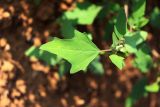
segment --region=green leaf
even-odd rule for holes
[[[116,47],[119,40],[118,39],[114,32],[113,31],[112,36],[113,47]]]
[[[56,38],[52,41],[42,45],[40,48],[40,49],[45,50],[51,53],[53,53],[65,59],[70,62],[72,66],[71,69],[70,73],[75,73],[81,70],[85,70],[86,68],[93,59],[96,58],[100,51],[94,43],[89,39],[87,35],[76,30],[75,31],[75,36],[71,39],[62,39]]]
[[[104,74],[104,69],[102,63],[100,61],[100,56],[97,57],[90,63],[89,68],[93,73],[100,75]]]
[[[77,3],[76,7],[77,6],[74,10],[65,12],[63,16],[63,18],[67,18],[65,19],[69,20],[73,21],[72,20],[76,21],[77,24],[85,25],[86,24],[92,24],[95,18],[99,12],[102,8],[101,6],[98,6],[94,4],[92,4],[88,2],[85,2],[81,3]]]
[[[141,72],[144,73],[148,72],[149,70],[153,65],[152,59],[151,56],[143,54],[145,55],[142,56],[141,54],[141,57],[136,57],[133,63],[133,65],[139,69],[140,69]]]
[[[124,45],[126,49],[129,53],[136,53],[137,51],[137,50],[136,46],[135,41],[134,42],[131,38],[127,38],[125,41],[125,45]]]
[[[126,17],[124,9],[121,9],[117,17],[117,20],[114,27],[114,31],[118,38],[119,39],[123,38],[127,31],[127,24]]]
[[[60,64],[59,62],[58,72],[60,77],[62,77],[67,73],[69,72],[71,67],[70,65],[71,64],[64,60],[61,60]]]
[[[136,18],[130,17],[128,21],[130,26],[134,29],[137,30],[141,28],[146,25],[149,21],[150,20],[144,17]]]
[[[129,21],[129,24],[132,28],[137,30],[137,29],[141,28],[146,25],[149,21],[148,19],[144,17],[145,13],[146,5],[146,0],[132,0],[133,2],[132,14],[131,15],[129,18],[128,23]]]
[[[66,20],[59,20],[60,22],[61,28],[61,32],[62,36],[66,39],[69,39],[74,37],[74,28],[70,22]]]
[[[26,49],[25,55],[30,57],[34,57],[41,60],[50,65],[54,65],[58,63],[60,61],[60,57],[59,59],[55,54],[51,54],[51,53],[38,49],[40,48],[34,46],[30,47],[27,51]]]
[[[112,17],[114,18],[111,18],[108,22],[105,27],[105,31],[104,38],[106,40],[110,40],[110,38],[111,36],[109,35],[112,35],[114,28],[114,24],[116,20],[116,17]]]
[[[148,72],[151,67],[153,66],[153,62],[152,58],[149,53],[149,49],[147,45],[143,45],[141,46],[140,46],[139,50],[135,53],[136,57],[133,62],[133,65],[139,69],[140,69],[141,72],[144,73]]]
[[[153,92],[154,93],[159,92],[160,88],[159,84],[156,82],[152,84],[146,86],[145,89],[149,92]]]
[[[136,32],[130,32],[125,35],[125,46],[126,50],[130,53],[136,53],[137,51],[137,46],[143,42],[147,39],[147,32],[143,31],[138,31]]]
[[[145,15],[146,4],[146,0],[131,0],[133,1],[133,5],[132,12],[133,10],[132,15],[132,17],[136,18],[140,18]]]
[[[124,61],[124,57],[119,56],[115,54],[110,55],[109,57],[113,64],[114,64],[120,69],[122,69],[123,68],[125,64]]]
[[[145,41],[146,41],[148,34],[146,31],[136,31],[138,32],[134,32],[132,36],[132,40],[135,41],[137,47],[139,45]]]
[[[151,24],[155,27],[160,28],[160,19],[159,21],[160,17],[160,9],[157,7],[155,7],[151,14],[151,15],[150,19],[151,17],[150,21],[151,19]]]
[[[147,94],[146,90],[145,92],[145,87],[147,84],[147,78],[143,77],[143,78],[136,82],[136,84],[134,85],[130,94],[127,98],[125,102],[125,107],[132,107],[135,102]]]
[[[144,17],[143,17],[139,19],[139,22],[137,26],[140,28],[141,28],[146,25],[149,21],[150,20]]]

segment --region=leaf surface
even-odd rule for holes
[[[159,21],[160,17],[160,8],[156,7],[155,7],[152,12],[151,14],[150,21],[152,25],[153,26],[157,28],[160,28],[160,19]]]
[[[94,4],[92,4],[88,2],[85,2],[81,3],[77,3],[76,7],[77,6],[74,10],[65,12],[63,16],[65,18],[68,20],[75,22],[73,23],[77,22],[75,23],[80,24],[84,25],[87,24],[92,24],[95,18],[99,12],[102,8],[101,6],[98,6]]]
[[[114,27],[114,31],[117,36],[119,39],[123,38],[123,37],[126,33],[127,32],[127,28],[126,17],[124,9],[121,9],[119,12],[118,17],[117,15],[117,20]]]
[[[70,22],[66,20],[60,20],[61,29],[61,33],[64,38],[66,39],[70,39],[74,37],[74,28],[71,23],[72,22]]]
[[[137,31],[135,32],[130,32],[125,35],[125,46],[126,50],[130,53],[136,53],[137,51],[137,46],[144,42],[147,38],[147,32],[143,31]]]
[[[57,55],[65,59],[70,62],[72,66],[71,67],[70,73],[75,73],[81,70],[85,70],[86,68],[93,59],[98,55],[100,51],[94,43],[89,39],[87,35],[76,30],[75,31],[75,36],[71,39],[62,39],[56,38],[52,41],[45,44],[40,47],[40,49],[45,50],[49,52]]]
[[[116,65],[119,69],[122,69],[123,68],[125,64],[124,63],[124,58],[115,54],[113,54],[108,57],[111,59],[112,63]]]
[[[158,83],[156,82],[152,84],[146,86],[145,89],[149,92],[155,92],[155,93],[159,91],[160,87]]]
[[[146,44],[142,44],[140,47],[140,49],[137,49],[139,50],[135,53],[136,57],[133,62],[133,65],[139,69],[141,69],[139,70],[143,73],[147,73],[149,70],[153,65],[153,61],[151,55],[150,57],[150,52],[149,48]]]
[[[133,1],[134,6],[133,4],[133,8],[132,11],[133,9],[132,16],[135,18],[139,18],[143,16],[144,16],[146,7],[146,0],[133,0],[134,2]]]

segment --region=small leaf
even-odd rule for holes
[[[145,15],[146,4],[146,0],[132,0],[133,2],[133,7],[132,12],[133,10],[132,15],[134,18],[139,18]]]
[[[144,88],[149,92],[153,92],[154,93],[159,92],[160,88],[159,84],[156,82],[150,85],[148,85]]]
[[[144,42],[145,41],[146,41],[148,34],[147,32],[143,31],[136,31],[138,32],[134,32],[132,36],[132,40],[135,41],[135,42],[137,46]]]
[[[137,51],[137,46],[143,42],[147,39],[147,32],[143,31],[138,31],[136,32],[130,32],[125,35],[125,46],[126,50],[130,53],[136,53]]]
[[[109,57],[113,64],[114,64],[120,69],[122,69],[124,67],[125,63],[124,62],[124,58],[115,54],[110,55]]]
[[[130,17],[128,21],[130,26],[134,29],[137,30],[141,28],[146,25],[149,21],[150,20],[144,17],[136,18]]]
[[[123,38],[127,31],[127,24],[126,17],[124,9],[121,9],[117,17],[117,20],[114,27],[114,31],[118,38],[119,39]]]
[[[136,41],[134,41],[130,38],[128,38],[124,41],[126,41],[125,46],[126,50],[130,53],[136,53],[137,51],[136,44],[134,42]]]
[[[75,30],[75,34],[74,38],[70,39],[62,39],[56,38],[52,41],[42,45],[40,48],[40,49],[45,50],[51,53],[53,53],[65,59],[70,62],[72,66],[71,69],[70,73],[75,73],[81,70],[85,70],[86,68],[93,59],[96,58],[100,51],[94,43],[84,34],[80,32]]]
[[[144,17],[143,17],[141,18],[140,19],[138,24],[139,28],[141,28],[146,25],[149,21],[150,20]]]
[[[113,46],[116,47],[119,40],[118,39],[114,32],[112,34],[112,38]]]
[[[63,16],[65,18],[68,20],[69,20],[73,21],[72,20],[76,21],[77,24],[85,25],[86,24],[92,24],[95,18],[99,12],[102,8],[101,6],[98,6],[94,4],[92,4],[88,2],[85,2],[81,3],[77,3],[76,7],[77,6],[74,10],[65,12]]]
[[[146,5],[146,0],[133,0],[133,7],[132,11],[133,11],[131,15],[132,16],[130,16],[128,21],[130,26],[134,29],[136,30],[141,28],[146,25],[149,21],[148,19],[144,17],[145,13]]]

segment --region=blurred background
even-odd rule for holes
[[[112,43],[112,35],[114,22],[118,12],[124,4],[124,0],[86,0],[74,0],[0,0],[0,107],[142,107],[160,107],[160,92],[147,92],[144,87],[157,81],[160,74],[160,6],[160,0],[147,0],[146,13],[145,17],[149,19],[148,24],[142,28],[144,31],[148,32],[146,43],[150,54],[146,59],[143,57],[135,60],[135,56],[131,55],[125,59],[126,66],[121,71],[112,64],[107,55],[103,55],[98,57],[90,64],[86,73],[82,72],[79,72],[73,75],[69,74],[70,64],[66,61],[52,54],[39,50],[39,46],[55,37],[64,38],[69,38],[70,30],[63,18],[64,17],[68,17],[73,20],[69,20],[75,28],[82,32],[86,32],[92,35],[93,41],[100,49],[106,49],[110,47]],[[74,20],[74,17],[80,16],[81,13],[86,14],[85,18],[82,17],[82,21]],[[129,13],[131,10],[130,5],[132,5],[131,0],[129,2]],[[70,11],[77,9],[73,16]],[[90,22],[82,22],[88,19],[89,17]],[[83,6],[77,5],[75,4],[83,4]]]

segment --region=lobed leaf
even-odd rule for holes
[[[85,70],[86,68],[93,59],[96,58],[100,51],[97,47],[87,36],[87,35],[76,30],[75,31],[75,36],[71,39],[62,39],[56,38],[52,41],[42,45],[40,48],[41,49],[57,55],[65,59],[71,63],[71,69],[70,73],[75,73],[81,70]]]

